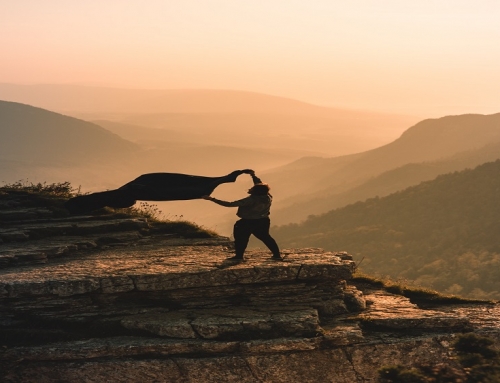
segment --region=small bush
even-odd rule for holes
[[[146,218],[151,221],[162,221],[162,216],[163,212],[159,209],[157,205],[148,203],[148,202],[141,201],[138,205],[123,209],[116,209],[118,210],[122,210],[132,216],[136,216]]]
[[[29,208],[34,207],[42,207],[52,211],[54,217],[65,217],[70,214],[64,206],[65,202],[70,198],[80,194],[80,190],[73,188],[69,182],[55,183],[48,184],[46,183],[33,183],[21,180],[14,183],[3,185],[0,189],[0,198],[5,199],[9,199],[16,198],[20,206]]]
[[[183,237],[188,238],[211,238],[218,237],[218,234],[212,231],[190,222],[186,221],[158,221],[152,223],[152,230],[157,233],[172,234],[178,234]]]
[[[43,183],[33,183],[26,180],[22,180],[0,187],[0,191],[7,193],[17,193],[36,194],[46,196],[50,196],[62,198],[70,198],[80,194],[80,188],[76,189],[71,186],[70,182],[52,183],[51,184]]]

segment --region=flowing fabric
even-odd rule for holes
[[[237,177],[242,174],[248,172],[243,170],[237,170],[227,175],[219,177],[211,177],[190,175],[175,173],[155,173],[145,174],[126,184],[117,189],[108,191],[94,193],[75,197],[68,200],[65,205],[66,209],[72,214],[79,214],[106,207],[123,208],[133,206],[137,200],[152,201],[166,201],[198,199],[205,195],[210,195],[217,186],[224,183],[235,182]]]

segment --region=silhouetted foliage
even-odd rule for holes
[[[74,188],[69,182],[54,183],[48,184],[46,182],[42,183],[33,183],[26,180],[19,180],[19,181],[9,184],[0,187],[0,192],[7,193],[12,193],[14,192],[32,194],[38,194],[46,196],[60,197],[65,198],[69,198],[79,194],[79,189]]]
[[[13,195],[17,196],[16,204],[21,204],[21,206],[29,208],[34,207],[44,207],[52,212],[55,217],[64,217],[69,215],[68,211],[64,208],[64,203],[70,198],[79,194],[79,189],[73,188],[69,182],[53,183],[33,183],[26,180],[20,180],[10,184],[6,184],[0,188],[0,199],[8,200]]]

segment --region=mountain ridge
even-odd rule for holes
[[[0,98],[22,99],[30,97],[35,104],[44,105],[51,103],[60,102],[64,105],[66,110],[79,110],[73,106],[80,104],[87,105],[83,110],[113,113],[120,112],[142,100],[158,102],[143,110],[137,109],[132,113],[180,113],[185,112],[192,113],[243,112],[247,111],[280,113],[292,111],[296,114],[314,111],[335,112],[346,118],[354,114],[370,116],[383,116],[396,114],[371,112],[322,106],[288,97],[271,95],[263,93],[241,90],[219,89],[138,89],[61,84],[42,84],[24,85],[4,83],[0,83]],[[259,101],[259,108],[250,107],[251,101]],[[207,103],[207,99],[215,97],[220,99]],[[121,103],[126,108],[118,107]],[[119,97],[122,93],[127,96]],[[170,105],[164,103],[170,101]],[[124,102],[128,97],[129,101]]]
[[[500,260],[500,243],[498,239],[500,208],[497,197],[500,190],[500,159],[470,169],[441,175],[433,180],[424,182],[381,198],[375,197],[362,202],[357,202],[308,219],[300,224],[291,224],[273,228],[273,235],[282,246],[289,247],[307,246],[342,249],[351,253],[359,260],[364,259],[361,269],[370,274],[389,276],[393,279],[404,278],[423,286],[447,293],[459,293],[464,296],[477,298],[498,299],[500,295],[500,276],[496,265]]]
[[[484,163],[494,161],[500,157],[500,142],[496,142],[477,149],[458,153],[442,160],[417,163],[410,163],[394,169],[389,170],[369,179],[365,182],[342,193],[334,194],[322,191],[318,191],[309,195],[293,199],[293,203],[282,210],[274,210],[275,224],[287,224],[293,222],[299,222],[311,215],[321,214],[353,203],[375,197],[382,197],[432,179],[444,174],[476,167]]]
[[[139,149],[135,144],[131,143],[95,124],[51,111],[25,104],[7,101],[0,101],[0,158],[6,160],[29,161],[45,164],[67,163],[80,164],[88,161],[93,162],[114,157],[121,158],[135,152]]]
[[[295,199],[298,203],[307,205],[307,198],[313,199],[317,198],[319,193],[312,194],[311,190],[322,191],[323,195],[337,195],[361,186],[372,178],[410,163],[420,163],[440,160],[496,142],[500,142],[500,114],[486,115],[468,114],[470,115],[448,116],[437,119],[430,119],[422,121],[406,130],[401,137],[394,141],[381,147],[360,153],[337,157],[309,159],[311,166],[303,165],[306,161],[300,160],[271,171],[266,174],[269,183],[273,184],[278,194],[282,195],[283,203],[276,208],[284,210],[289,206],[293,205]],[[495,160],[493,154],[488,160]],[[294,190],[300,191],[295,194]]]
[[[326,151],[331,155],[339,155],[373,148],[390,141],[399,135],[407,127],[418,119],[410,116],[325,107],[289,98],[245,91],[227,90],[169,90],[127,89],[62,85],[28,85],[0,84],[0,98],[34,105],[88,120],[106,120],[171,130],[176,127],[197,134],[208,129],[214,134],[218,126],[222,126],[219,136],[233,135],[233,144],[245,142],[245,134],[235,135],[236,130],[248,134],[257,129],[264,135],[264,140],[253,139],[250,145],[266,143],[266,137],[278,134],[288,138],[287,144],[293,144],[295,149],[301,149],[301,145],[309,144],[304,149],[318,153]],[[330,147],[324,144],[325,138],[333,143]],[[281,144],[278,136],[271,145]]]

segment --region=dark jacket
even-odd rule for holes
[[[270,194],[264,195],[252,195],[252,194],[247,197],[242,199],[231,202],[220,200],[212,197],[210,200],[222,206],[229,207],[238,207],[237,216],[243,219],[257,219],[270,217],[270,209],[272,202],[272,197]],[[254,185],[262,183],[262,181],[256,175],[252,174]]]

